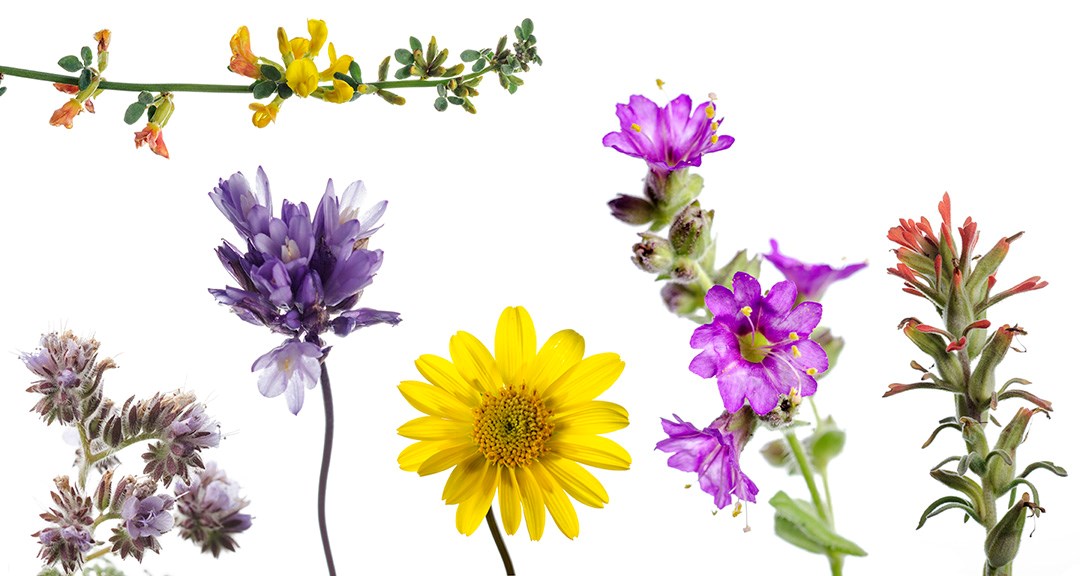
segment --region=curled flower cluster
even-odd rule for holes
[[[180,537],[199,543],[203,552],[210,552],[217,558],[223,550],[235,551],[237,545],[233,536],[250,528],[253,517],[240,511],[250,503],[239,495],[239,485],[228,477],[211,461],[201,473],[192,477],[190,484],[178,480],[175,488]]]
[[[65,424],[70,424],[87,416],[101,400],[100,380],[104,371],[116,366],[111,357],[97,362],[99,342],[92,338],[87,339],[76,336],[70,330],[63,333],[54,332],[42,335],[39,346],[35,351],[21,354],[20,358],[28,369],[39,377],[26,391],[43,395],[33,409],[48,423],[55,421]]]
[[[42,514],[41,518],[50,523],[50,526],[36,532],[32,536],[38,538],[41,546],[38,556],[48,565],[59,563],[66,572],[72,572],[82,565],[84,553],[88,551],[95,542],[89,529],[93,522],[91,499],[83,495],[77,487],[71,485],[67,475],[55,479],[56,490],[52,494],[52,500],[57,506]]]
[[[380,228],[376,224],[386,207],[384,200],[363,213],[359,212],[366,190],[361,182],[351,183],[339,201],[331,179],[313,217],[307,205],[283,201],[280,217],[273,215],[268,179],[261,168],[257,172],[255,192],[240,172],[221,182],[209,195],[245,241],[246,248],[243,252],[226,241],[217,250],[219,259],[240,286],[209,290],[219,302],[228,306],[242,319],[288,337],[283,344],[257,359],[252,370],[262,370],[258,389],[269,398],[284,393],[291,413],[298,413],[303,404],[304,388],[314,388],[325,351],[321,335],[329,330],[342,337],[356,329],[380,323],[397,324],[400,320],[398,313],[364,308],[354,309],[364,288],[368,286],[382,263],[382,250],[367,250],[368,239]]]

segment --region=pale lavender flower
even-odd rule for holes
[[[237,545],[232,535],[245,531],[251,526],[252,516],[239,512],[250,503],[239,495],[239,485],[230,479],[211,461],[201,473],[193,477],[189,485],[180,480],[175,487],[181,537],[200,544],[203,552],[209,551],[216,557],[224,550],[234,551]]]
[[[674,415],[676,422],[661,418],[663,428],[668,438],[657,443],[656,449],[673,454],[668,460],[669,467],[697,474],[701,489],[712,496],[717,509],[721,509],[732,503],[732,496],[742,501],[755,502],[758,488],[742,471],[738,460],[752,430],[754,419],[752,415],[747,418],[737,418],[730,413],[726,412],[702,430]],[[735,427],[730,426],[734,419],[738,421]]]
[[[125,529],[132,540],[138,540],[145,537],[150,538],[155,538],[170,530],[174,524],[174,518],[169,511],[173,506],[174,502],[173,498],[167,495],[154,495],[143,498],[131,494],[125,501],[121,509],[121,517],[124,522]]]
[[[867,267],[867,262],[847,265],[837,269],[825,264],[808,264],[781,253],[778,248],[778,244],[775,239],[770,239],[771,252],[762,256],[771,262],[784,276],[788,280],[795,283],[799,296],[799,300],[819,301],[828,286],[835,282],[849,277],[859,270]]]
[[[321,349],[312,343],[290,340],[256,360],[252,367],[252,371],[263,370],[258,379],[258,389],[265,397],[274,397],[286,392],[286,399],[289,410],[294,414],[298,413],[303,403],[305,388],[314,388],[319,377],[320,369],[319,359],[322,355]]]
[[[63,424],[69,424],[83,417],[84,410],[95,407],[100,396],[99,378],[102,371],[116,366],[110,358],[96,362],[99,344],[95,339],[78,337],[69,331],[62,333],[54,332],[42,335],[38,349],[32,352],[20,354],[20,358],[29,370],[39,377],[26,391],[43,395],[33,409],[48,423],[56,420]]]

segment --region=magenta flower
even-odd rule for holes
[[[757,486],[743,473],[739,464],[739,457],[749,437],[749,432],[739,429],[734,431],[728,430],[733,414],[726,412],[702,430],[674,415],[676,422],[661,418],[664,432],[670,437],[657,443],[656,449],[674,454],[668,459],[668,466],[683,471],[697,473],[701,490],[713,496],[717,509],[722,509],[732,502],[732,495],[743,501],[756,502]]]
[[[837,269],[825,264],[807,264],[779,252],[777,241],[770,239],[771,252],[762,256],[771,262],[784,276],[788,280],[795,283],[800,300],[818,301],[824,293],[827,287],[837,281],[847,278],[862,269],[867,267],[867,262],[848,265]]]
[[[700,166],[703,154],[728,149],[734,140],[731,136],[716,134],[722,119],[715,118],[715,105],[710,101],[699,105],[691,115],[692,101],[688,95],[682,94],[662,108],[644,96],[636,95],[631,96],[628,104],[616,104],[616,114],[620,121],[621,131],[608,133],[603,140],[603,144],[631,156],[644,159],[655,172],[663,174],[691,166]]]
[[[714,316],[713,322],[696,328],[690,342],[693,348],[703,350],[691,361],[690,370],[703,378],[716,377],[719,391],[728,412],[737,412],[747,400],[758,415],[765,415],[776,407],[780,396],[796,391],[803,396],[810,396],[816,391],[817,383],[814,376],[828,369],[828,359],[822,347],[808,338],[820,320],[822,308],[817,302],[804,302],[793,308],[797,297],[795,283],[788,281],[776,283],[764,297],[757,279],[740,271],[733,278],[734,292],[722,286],[714,286],[705,297],[706,304]]]

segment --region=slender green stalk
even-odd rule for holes
[[[493,508],[489,508],[486,517],[487,524],[504,565],[507,576],[514,576],[515,572],[511,558],[502,536],[494,515]]]
[[[794,433],[790,429],[783,432],[792,453],[795,457],[800,470],[806,483],[816,510],[820,518],[828,523],[831,528],[833,524],[831,511],[827,510],[821,496],[811,468],[801,443]],[[843,556],[830,551],[826,553],[830,565],[831,575],[836,576],[842,576]]]
[[[111,546],[107,545],[96,550],[84,558],[84,564],[88,563],[93,560],[103,556],[111,551]]]
[[[111,513],[107,514],[103,514],[97,517],[94,521],[90,528],[91,532],[99,525],[103,522],[114,519],[119,519],[121,516],[117,513]]]

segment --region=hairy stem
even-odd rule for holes
[[[318,518],[322,542],[329,575],[336,576],[336,572],[327,529],[326,516],[326,492],[333,440],[333,427],[334,423],[333,404],[331,389],[327,368],[324,361],[321,365],[320,383],[324,401],[325,417],[325,428],[323,450],[318,489]]]
[[[792,453],[795,457],[801,473],[806,483],[816,510],[819,517],[833,528],[833,522],[831,512],[831,502],[827,510],[821,497],[811,468],[801,443],[794,433],[789,428],[784,434]],[[830,566],[832,576],[842,576],[843,556],[830,550],[826,553]]]
[[[501,532],[494,516],[493,508],[489,508],[486,517],[487,524],[491,533],[505,568],[507,576],[514,576],[515,572],[510,555],[501,535]]]
[[[107,545],[94,551],[84,558],[83,562],[87,563],[98,558],[103,556],[110,552],[111,546]]]

